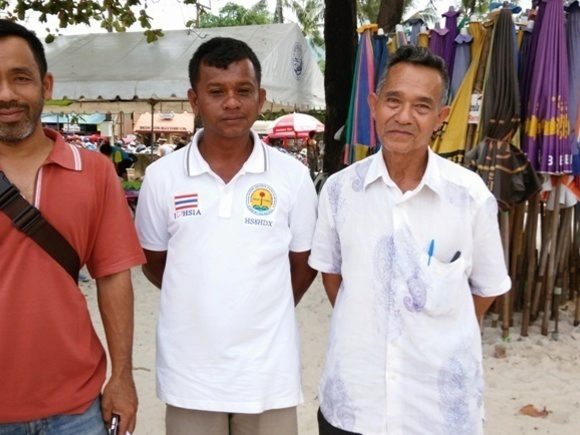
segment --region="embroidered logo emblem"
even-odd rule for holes
[[[303,79],[302,78],[304,66],[304,55],[302,45],[298,42],[296,42],[293,47],[291,54],[291,62],[292,70],[297,80]]]
[[[174,215],[176,219],[180,217],[187,216],[200,215],[201,213],[198,209],[198,193],[192,193],[190,194],[186,194],[178,195],[174,196]]]
[[[272,213],[276,206],[276,194],[270,186],[263,184],[259,184],[253,186],[250,188],[246,197],[246,204],[249,210],[254,214],[264,216]]]

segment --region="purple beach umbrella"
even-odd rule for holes
[[[563,0],[540,0],[532,43],[535,55],[529,94],[527,103],[523,147],[532,165],[538,172],[556,175],[571,173],[572,161],[569,133],[568,104],[568,65],[564,19]]]

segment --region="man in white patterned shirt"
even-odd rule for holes
[[[309,262],[312,267],[322,272],[325,289],[334,308],[327,357],[319,392],[320,405],[319,424],[320,434],[481,434],[483,418],[483,391],[481,343],[478,321],[496,297],[510,289],[498,228],[496,201],[477,175],[438,156],[429,149],[430,137],[449,113],[444,101],[447,94],[448,78],[443,60],[422,48],[408,46],[399,49],[390,61],[388,71],[369,101],[382,147],[381,152],[354,164],[330,178],[321,192],[318,221]]]

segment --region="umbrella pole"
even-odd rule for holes
[[[565,278],[564,273],[565,265],[568,254],[570,239],[571,209],[564,209],[562,218],[561,216],[562,225],[560,225],[560,233],[558,239],[558,253],[556,261],[556,271],[557,275],[556,280],[556,284],[554,288],[554,301],[552,309],[552,316],[555,322],[555,328],[552,334],[552,338],[556,340],[558,339],[559,329],[559,315]]]
[[[528,202],[528,209],[526,225],[526,232],[528,239],[526,246],[526,253],[525,257],[530,260],[527,264],[526,277],[524,283],[523,302],[522,317],[521,336],[528,336],[528,330],[532,305],[532,292],[537,265],[537,254],[536,250],[537,232],[539,205],[539,195],[535,194]]]
[[[521,259],[523,248],[524,236],[523,232],[524,222],[525,203],[515,205],[511,229],[511,248],[510,275],[512,278],[512,288],[511,303],[509,307],[509,312],[510,326],[513,326],[513,314],[516,303],[517,302],[521,301],[521,294],[520,290],[521,286],[521,278],[520,274],[521,264]]]
[[[552,219],[550,227],[551,240],[548,248],[550,252],[547,270],[547,276],[545,296],[543,319],[541,329],[541,335],[548,336],[548,326],[551,312],[551,308],[554,284],[555,264],[557,249],[557,237],[560,208],[560,199],[561,181],[558,177],[554,192],[554,209],[552,213]]]
[[[540,304],[541,304],[547,266],[550,241],[550,234],[547,230],[550,226],[552,216],[548,211],[545,203],[540,203],[540,209],[541,229],[540,227],[541,239],[539,263],[537,272],[533,297],[532,304],[531,320],[534,321],[539,317]]]
[[[576,204],[574,214],[575,214],[574,237],[574,248],[572,254],[572,279],[573,277],[572,292],[576,300],[575,314],[574,319],[574,326],[580,325],[580,203]]]
[[[510,262],[510,251],[509,247],[510,243],[510,217],[508,211],[500,211],[500,229],[506,267],[509,268]],[[510,317],[510,295],[514,288],[512,283],[512,289],[503,295],[502,300],[502,337],[506,339],[509,335]]]

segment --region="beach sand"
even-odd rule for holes
[[[485,433],[491,435],[547,434],[570,435],[580,434],[580,327],[574,328],[571,321],[572,309],[570,305],[567,310],[562,310],[559,337],[558,341],[540,335],[538,323],[532,326],[528,337],[520,337],[518,324],[511,331],[511,339],[503,341],[499,329],[486,326],[484,330],[484,366],[486,383],[485,402],[487,419]],[[134,373],[139,396],[139,409],[136,435],[164,435],[164,404],[157,399],[155,392],[155,332],[160,292],[148,282],[139,269],[134,269],[135,311]],[[318,408],[317,397],[317,385],[324,361],[331,310],[323,289],[319,276],[296,309],[301,333],[304,403],[298,407],[299,435],[317,435],[316,413]],[[104,337],[96,300],[96,289],[94,281],[81,284],[81,288],[86,296],[96,329],[104,343]],[[547,415],[543,417],[532,417],[520,414],[518,410],[527,405],[533,405],[538,411],[547,410]],[[497,345],[505,347],[505,358],[495,357]]]

